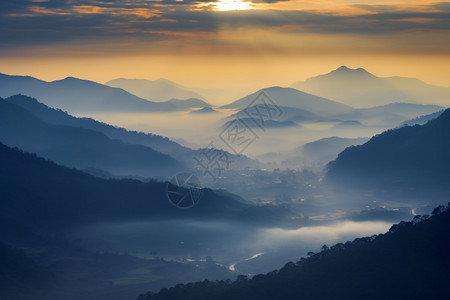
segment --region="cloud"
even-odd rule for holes
[[[88,45],[94,41],[102,41],[121,44],[125,40],[147,46],[162,46],[161,41],[180,41],[180,47],[187,37],[191,43],[216,45],[224,43],[235,44],[235,40],[230,33],[228,41],[224,40],[224,31],[262,30],[273,36],[277,34],[298,35],[307,33],[331,35],[336,34],[359,35],[386,35],[404,32],[421,31],[448,32],[450,25],[450,6],[444,2],[424,5],[374,4],[351,4],[343,6],[347,9],[357,9],[352,13],[343,13],[338,9],[330,10],[325,7],[289,10],[258,9],[236,12],[218,12],[207,10],[194,10],[195,4],[211,2],[208,0],[129,1],[125,0],[107,1],[83,0],[75,2],[67,0],[48,1],[37,0],[0,1],[0,44],[4,50],[45,45],[45,46],[72,43],[79,43]],[[254,1],[255,5],[264,1],[266,8],[270,8],[270,3],[281,2],[274,0]]]

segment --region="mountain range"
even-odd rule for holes
[[[99,133],[106,136],[116,144],[120,144],[120,140],[126,147],[133,146],[128,144],[144,146],[154,152],[157,151],[171,157],[170,160],[177,160],[188,169],[193,168],[195,162],[193,158],[197,156],[205,149],[198,149],[194,150],[183,146],[165,137],[148,133],[132,131],[102,123],[90,118],[80,118],[72,116],[65,112],[56,109],[50,108],[33,98],[20,95],[17,95],[4,99],[7,102],[20,107],[29,112],[42,121],[52,125],[60,125],[85,129]],[[152,161],[142,164],[138,163],[137,157],[128,161],[129,169],[137,170],[139,174],[173,175],[174,170],[172,162],[166,165],[164,159],[160,160],[157,164],[162,167],[153,171],[146,166]],[[256,167],[259,163],[243,155],[238,156],[227,152],[228,157],[235,163],[230,165],[231,169],[235,166],[242,167],[249,166]],[[115,174],[113,167],[120,162],[115,161],[110,164],[106,165],[102,170]],[[94,162],[97,167],[94,174],[99,174],[100,162]],[[94,167],[83,162],[83,169]],[[140,167],[136,169],[132,168],[133,161]],[[126,175],[131,175],[119,170],[119,174]],[[12,138],[19,140],[22,136],[18,135]],[[4,132],[15,128],[3,128]],[[127,155],[125,150],[121,155]],[[107,150],[112,152],[114,148]],[[71,138],[66,136],[66,140]],[[88,147],[87,144],[82,147]]]
[[[415,78],[398,77],[398,76],[382,78],[374,75],[362,68],[352,69],[345,66],[342,66],[337,69],[329,73],[310,78],[305,81],[293,83],[290,87],[309,93],[344,103],[357,108],[362,108],[383,105],[396,102],[408,102],[422,104],[427,104],[431,103],[446,106],[450,106],[450,87],[440,87],[427,84]]]
[[[200,88],[186,87],[167,79],[162,78],[154,80],[140,79],[132,79],[118,78],[104,83],[109,86],[121,88],[144,99],[150,100],[156,102],[166,101],[172,99],[187,99],[192,98],[199,99],[214,103],[226,103],[241,96],[243,92],[238,91],[227,88]]]
[[[43,81],[29,76],[16,76],[0,74],[0,97],[4,98],[17,94],[21,94],[38,98],[46,105],[73,113],[98,112],[168,112],[186,110],[193,108],[211,107],[198,93],[184,88],[170,81],[162,79],[156,81],[119,79],[108,82],[110,86],[71,77],[50,82]],[[365,107],[379,106],[396,102],[425,103],[433,103],[448,106],[450,97],[450,88],[430,86],[416,79],[395,77],[387,78],[379,78],[362,69],[351,69],[344,66],[327,74],[311,78],[303,82],[294,83],[290,88],[272,87],[266,88],[226,105],[222,108],[245,109],[263,91],[276,105],[301,109],[325,117],[332,115],[344,114],[351,111],[351,105],[358,108]]]
[[[252,105],[241,110],[225,118],[226,123],[237,117],[244,118],[254,118],[258,119],[263,115],[271,116],[267,120],[278,122],[295,122],[292,126],[296,124],[322,122],[339,122],[338,127],[359,126],[365,125],[386,128],[397,127],[409,119],[438,112],[444,108],[436,105],[428,105],[409,103],[392,103],[381,106],[376,106],[368,108],[363,108],[351,109],[344,112],[340,112],[333,114],[331,111],[324,115],[312,112],[305,109],[306,105],[299,103],[300,108],[277,105],[277,108],[273,107],[268,108],[272,110],[270,115],[265,107],[261,105]],[[264,90],[259,91],[261,94]],[[277,113],[278,109],[281,113]],[[251,124],[256,122],[248,122]]]
[[[116,88],[97,83],[92,81],[69,77],[61,80],[57,80],[50,82],[43,81],[29,76],[13,76],[4,74],[0,74],[0,97],[6,98],[17,94],[21,94],[37,98],[48,106],[68,111],[72,113],[101,112],[146,112],[177,111],[184,110],[189,107],[193,103],[179,101],[165,102],[154,102],[140,98],[120,88]],[[206,105],[203,101],[201,106],[197,103],[201,100],[195,100],[195,107],[202,107]]]
[[[52,111],[39,106],[37,102],[23,96],[15,96],[6,100],[0,99],[0,140],[7,145],[20,148],[27,151],[37,153],[60,164],[81,169],[88,168],[98,168],[118,175],[157,176],[171,176],[182,169],[182,164],[166,154],[160,153],[149,147],[140,145],[126,143],[119,140],[109,138],[103,133],[87,128],[75,127],[75,118],[65,115],[61,112],[55,114],[63,116],[61,123],[66,123],[67,125],[48,123],[22,107],[14,104],[15,101],[23,103],[27,101],[50,115]],[[96,123],[90,122],[91,127],[95,127]]]
[[[18,106],[28,111],[43,121],[50,124],[77,127],[83,128],[103,133],[111,139],[121,140],[129,144],[136,144],[150,147],[160,152],[170,155],[174,154],[177,155],[186,152],[191,155],[193,151],[165,137],[148,133],[129,131],[125,129],[103,123],[90,118],[80,117],[75,117],[61,110],[48,107],[34,98],[21,95],[16,95],[3,100]]]
[[[106,82],[105,85],[112,87],[120,88],[129,92],[141,98],[156,102],[163,102],[172,99],[187,99],[191,98],[204,99],[201,95],[193,91],[183,87],[169,80],[161,78],[156,80],[136,79],[117,78]]]
[[[212,113],[214,109],[194,91],[165,80],[150,81],[124,80],[112,81],[134,86],[137,96],[123,89],[69,77],[60,81],[46,82],[31,77],[0,75],[0,108],[0,278],[0,299],[127,299],[138,290],[144,291],[193,280],[231,276],[234,253],[229,260],[210,239],[213,235],[228,248],[232,244],[231,252],[256,253],[225,237],[227,230],[237,231],[244,238],[259,234],[257,230],[295,228],[306,221],[327,226],[341,218],[366,218],[391,209],[385,198],[375,196],[374,190],[384,195],[400,192],[418,197],[429,207],[435,197],[440,204],[450,193],[450,110],[440,106],[419,104],[420,98],[406,100],[418,103],[382,102],[391,97],[406,97],[401,88],[409,89],[414,81],[378,78],[361,68],[353,70],[344,67],[306,83],[340,95],[351,92],[342,89],[354,85],[355,92],[349,102],[378,103],[372,108],[357,108],[292,88],[270,87],[244,97],[222,108],[239,110],[224,121],[237,117],[253,122],[244,110],[258,109],[258,96],[262,95],[278,109],[280,118],[266,121],[267,127],[297,126],[306,133],[318,124],[338,132],[337,127],[373,128],[372,131],[397,126],[367,140],[335,137],[320,139],[297,148],[284,164],[288,169],[297,165],[292,161],[304,160],[321,167],[332,158],[324,173],[302,170],[266,170],[249,158],[228,153],[236,168],[222,177],[225,185],[216,190],[205,188],[198,190],[178,189],[186,195],[201,191],[201,201],[189,210],[177,209],[168,200],[172,184],[165,179],[181,171],[202,172],[194,169],[194,157],[207,149],[190,149],[162,136],[130,131],[87,118],[78,118],[66,112],[145,112],[189,110],[193,113]],[[324,245],[320,251],[265,275],[241,276],[235,281],[208,281],[184,284],[141,295],[138,300],[165,299],[401,299],[447,299],[450,276],[450,204],[434,209],[432,216],[416,216],[412,221],[396,224],[386,233],[328,247]],[[392,197],[404,217],[422,209],[410,197]],[[334,186],[356,191],[357,209],[364,207],[365,211],[349,212],[347,194],[334,193]],[[108,244],[120,244],[134,255],[94,252],[101,243],[110,251]],[[231,186],[261,197],[252,202],[223,190]],[[171,262],[155,257],[160,249],[166,255],[183,255]],[[205,254],[223,256],[220,266],[211,257],[204,259],[196,256]],[[149,96],[162,97],[164,102],[151,102]],[[192,233],[184,234],[184,226],[193,228]],[[438,190],[444,190],[440,198],[432,195]],[[298,140],[298,136],[288,136],[289,142]],[[37,96],[39,100],[13,92]],[[417,89],[424,88],[421,82],[415,82]],[[360,191],[367,187],[371,188],[368,193]],[[147,233],[155,231],[152,240]],[[142,245],[135,240],[146,240]],[[210,271],[201,270],[200,264]]]

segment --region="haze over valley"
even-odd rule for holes
[[[450,110],[449,3],[428,1],[256,1],[238,0],[192,1],[82,1],[25,0],[0,2],[0,107],[0,299],[73,300],[254,299],[449,299],[450,265]]]

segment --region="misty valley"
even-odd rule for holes
[[[45,81],[34,77],[0,74],[0,299],[94,299],[98,300],[149,299],[426,299],[444,299],[449,297],[450,267],[450,127],[450,88],[431,85],[417,79],[402,77],[379,77],[364,69],[341,66],[333,71],[285,86],[268,86],[246,94],[220,89],[187,87],[165,79],[152,80],[119,78],[103,83],[71,77],[54,81]]]

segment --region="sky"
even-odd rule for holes
[[[48,81],[71,76],[103,82],[119,77],[152,79],[167,78],[190,87],[213,87],[250,90],[275,85],[287,86],[294,82],[328,72],[342,65],[355,68],[362,67],[379,76],[391,76],[395,75],[420,78],[430,84],[450,86],[450,1],[429,1],[399,0],[395,1],[317,0],[141,0],[0,0],[0,73],[34,76]]]

